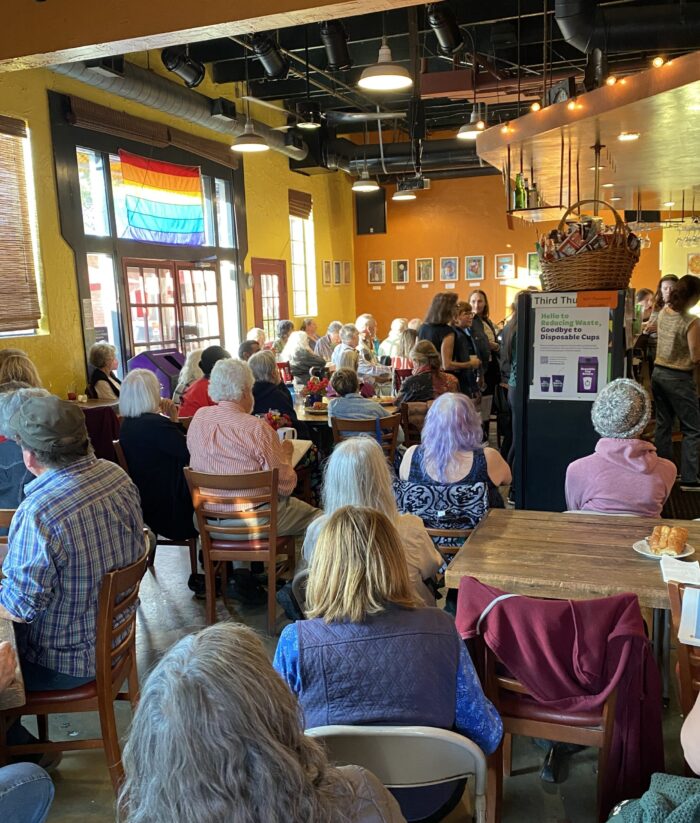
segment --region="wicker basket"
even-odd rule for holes
[[[564,231],[567,217],[582,205],[589,203],[599,203],[612,212],[615,217],[614,237],[611,245],[605,248],[589,251],[552,261],[541,260],[541,276],[543,291],[552,291],[614,290],[627,288],[634,268],[639,258],[639,250],[633,251],[628,248],[627,240],[630,231],[614,207],[600,200],[581,200],[568,208],[560,221],[558,228],[560,232]]]

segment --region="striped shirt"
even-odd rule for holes
[[[26,498],[19,506],[10,526],[8,553],[2,568],[5,577],[0,588],[0,604],[26,624],[18,628],[18,646],[22,659],[74,677],[95,676],[95,646],[99,589],[105,574],[133,563],[145,553],[143,522],[138,491],[124,471],[113,463],[87,456],[62,469],[49,469],[26,485]]]
[[[190,466],[194,471],[228,475],[267,471],[277,468],[279,472],[279,495],[286,497],[292,494],[297,482],[296,472],[284,456],[278,435],[266,422],[248,413],[236,401],[221,401],[218,405],[200,409],[193,418],[187,433],[187,444],[190,455]],[[255,495],[255,491],[233,491],[222,491],[222,495],[234,497],[238,494]],[[246,506],[234,506],[233,510],[244,510]]]

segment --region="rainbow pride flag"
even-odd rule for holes
[[[174,164],[142,157],[120,149],[119,154],[125,198],[128,228],[127,238],[145,242],[174,245],[204,245],[204,210],[201,175],[199,167]]]

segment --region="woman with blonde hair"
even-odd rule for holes
[[[420,606],[411,585],[399,534],[387,515],[364,506],[344,506],[329,516],[321,529],[311,561],[307,592],[307,619],[285,627],[281,635],[273,664],[299,699],[307,728],[337,724],[364,725],[374,724],[430,726],[458,731],[473,740],[488,754],[496,750],[502,735],[502,723],[493,705],[485,698],[467,651],[456,630],[453,618],[442,610]],[[400,801],[409,820],[427,816],[458,801],[465,786],[460,783],[401,792]],[[414,813],[420,806],[422,815]]]
[[[289,335],[279,358],[280,362],[289,362],[292,374],[297,385],[306,385],[311,375],[311,369],[317,369],[322,372],[327,364],[323,358],[313,353],[308,336],[305,331],[292,331]]]
[[[360,506],[374,508],[384,513],[395,526],[399,535],[412,589],[424,605],[435,606],[434,579],[443,562],[442,557],[435,548],[420,518],[411,514],[399,514],[393,492],[391,473],[382,449],[375,440],[365,437],[357,437],[343,441],[335,447],[326,465],[323,490],[323,515],[312,522],[306,532],[302,551],[306,564],[310,563],[322,528],[334,512],[344,506]]]
[[[6,353],[0,360],[0,385],[10,382],[16,382],[23,383],[32,388],[42,388],[42,383],[35,365],[27,355],[17,350],[10,350],[10,353]]]
[[[332,767],[319,743],[302,732],[297,701],[271,667],[266,650],[255,631],[245,626],[227,621],[185,637],[169,649],[149,675],[142,692],[123,754],[125,777],[118,801],[118,821],[125,823],[245,823],[404,823],[397,804],[373,774],[357,766]]]
[[[89,355],[89,362],[92,367],[86,393],[91,399],[108,400],[118,400],[120,392],[120,381],[113,372],[118,366],[115,346],[105,342],[98,342],[91,347]]]
[[[179,375],[177,385],[173,393],[172,399],[176,404],[180,404],[185,393],[191,384],[202,377],[203,373],[199,365],[203,349],[198,348],[189,352]]]

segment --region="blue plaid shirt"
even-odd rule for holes
[[[8,553],[2,567],[5,577],[0,588],[0,602],[11,614],[26,622],[18,632],[18,647],[23,659],[75,677],[95,676],[95,650],[98,598],[102,578],[107,573],[135,562],[145,551],[142,515],[138,490],[122,469],[110,462],[89,455],[62,469],[50,469],[26,485],[26,498],[19,506],[10,526]]]

